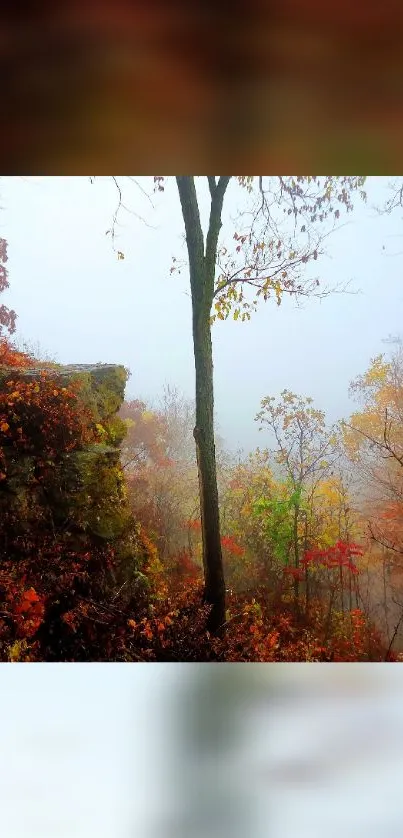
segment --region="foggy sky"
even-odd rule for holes
[[[188,807],[178,777],[192,771],[194,752],[178,748],[175,704],[194,682],[198,690],[201,677],[214,673],[207,694],[202,693],[203,709],[214,714],[221,664],[143,664],[116,664],[40,664],[3,666],[0,675],[0,726],[2,749],[0,796],[2,834],[10,838],[165,838],[167,829],[152,829],[158,821],[163,827],[167,804]],[[264,665],[227,664],[228,679],[238,670],[244,679],[242,722],[248,735],[229,755],[223,752],[222,779],[229,788],[217,788],[250,801],[249,828],[244,834],[256,838],[334,838],[338,835],[395,838],[402,835],[401,779],[403,730],[402,697],[402,669],[392,664],[383,664],[381,677],[373,664],[287,664]],[[166,767],[179,756],[182,768],[179,775]],[[272,688],[276,680],[284,692],[274,703]],[[260,705],[250,682],[261,680]],[[228,714],[234,711],[233,692],[227,693]],[[191,812],[198,794],[197,787],[190,796]],[[204,781],[208,780],[209,766],[203,765]]]
[[[180,275],[170,274],[171,256],[186,259],[182,222],[175,182],[170,178],[165,192],[153,196],[154,210],[136,183],[120,177],[125,205],[141,217],[122,211],[115,246],[126,254],[123,261],[118,260],[107,232],[119,199],[113,180],[99,177],[92,186],[87,177],[32,178],[3,178],[0,185],[2,210],[0,232],[9,242],[9,291],[2,295],[2,302],[18,312],[17,336],[34,344],[60,363],[121,363],[132,370],[127,389],[128,397],[158,400],[166,383],[174,384],[190,399],[194,393],[194,368],[191,328],[191,307],[186,266]],[[388,178],[371,178],[367,181],[368,205],[357,200],[354,212],[342,218],[344,225],[328,239],[328,256],[315,263],[316,274],[329,286],[350,282],[355,294],[334,294],[324,300],[305,300],[302,309],[286,298],[278,308],[274,301],[262,302],[250,322],[220,321],[213,326],[214,363],[217,428],[229,448],[250,450],[266,443],[253,420],[264,395],[277,395],[284,387],[314,398],[316,406],[324,410],[331,422],[349,414],[354,406],[348,399],[348,385],[353,377],[364,372],[373,356],[388,349],[381,341],[390,334],[401,334],[402,299],[403,229],[402,213],[379,217],[372,207],[387,197]],[[242,200],[242,191],[230,188],[225,211],[234,213]],[[205,222],[209,193],[203,188],[201,195],[202,215]],[[138,178],[138,184],[149,189],[151,179]]]

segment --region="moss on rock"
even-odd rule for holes
[[[128,544],[127,534],[134,525],[127,500],[125,483],[120,461],[120,445],[126,433],[126,425],[116,414],[123,403],[127,372],[123,366],[107,365],[71,365],[48,368],[45,373],[47,381],[52,380],[59,389],[75,384],[80,406],[85,408],[87,419],[91,426],[94,442],[76,446],[73,450],[58,450],[47,460],[42,449],[33,452],[28,456],[18,449],[11,438],[5,438],[1,450],[6,470],[6,477],[0,484],[0,511],[7,520],[8,533],[13,535],[25,533],[30,527],[35,528],[40,522],[51,530],[76,533],[78,542],[82,543],[82,535],[112,544],[121,540],[122,558],[132,561],[138,573],[142,554],[141,544]],[[11,381],[17,390],[19,381],[37,382],[40,388],[44,373],[43,367],[23,369],[2,367],[0,371],[0,391],[7,392]],[[29,404],[24,404],[24,411],[28,411],[28,421],[39,426],[42,421],[37,405],[31,416]],[[35,427],[31,437],[35,441]]]

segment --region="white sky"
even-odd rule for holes
[[[163,821],[167,800],[180,801],[181,791],[175,775],[165,768],[170,763],[172,701],[194,676],[196,664],[28,664],[2,665],[0,672],[0,734],[1,738],[0,801],[1,836],[11,838],[167,838],[168,831],[155,830],[159,814]],[[245,804],[248,838],[337,838],[341,833],[349,838],[396,838],[403,834],[403,809],[401,791],[403,756],[402,668],[394,664],[377,665],[259,664],[241,667],[246,679],[257,666],[265,691],[280,674],[288,685],[290,699],[271,708],[245,703],[244,721],[249,731],[245,746],[222,766],[218,795],[228,792]],[[192,756],[183,767],[184,773],[193,771]]]
[[[161,703],[153,722],[153,704],[160,694],[161,680],[169,686],[170,676],[166,666],[149,664],[130,666],[114,664],[34,664],[4,665],[0,669],[0,723],[2,754],[0,773],[0,834],[6,838],[123,838],[137,836],[136,824],[141,824],[149,810],[147,800],[153,785],[155,739]]]
[[[1,299],[18,313],[18,336],[35,343],[61,363],[114,362],[130,367],[132,373],[127,392],[129,396],[158,400],[165,383],[175,384],[188,396],[193,398],[194,374],[191,327],[191,309],[186,270],[180,275],[170,275],[171,256],[183,256],[183,228],[175,182],[171,177],[165,193],[155,195],[155,212],[135,185],[122,177],[125,203],[157,228],[152,230],[131,215],[123,212],[117,245],[126,255],[125,261],[118,261],[105,232],[110,226],[118,198],[112,180],[99,178],[92,186],[87,178],[3,178],[0,182],[2,211],[0,234],[8,239],[10,289]],[[216,411],[219,431],[231,449],[250,449],[265,443],[253,420],[263,396],[278,394],[284,387],[314,397],[317,406],[326,411],[330,422],[347,414],[351,408],[347,393],[350,380],[367,368],[371,357],[387,349],[381,339],[401,331],[403,304],[403,226],[401,213],[379,218],[371,207],[387,195],[387,178],[368,179],[369,205],[359,202],[348,223],[329,239],[329,256],[316,264],[317,271],[330,286],[352,280],[352,287],[360,291],[357,295],[333,295],[322,302],[308,299],[301,310],[287,300],[278,308],[274,302],[262,303],[250,322],[221,321],[213,327]],[[236,209],[240,193],[234,186],[228,193],[227,213]],[[205,215],[208,197],[204,189],[201,200]],[[151,179],[140,179],[147,186]]]

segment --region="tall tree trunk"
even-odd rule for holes
[[[215,629],[225,621],[225,586],[220,534],[218,491],[217,485],[213,413],[214,409],[212,348],[209,322],[198,323],[197,312],[194,313],[194,331],[193,329],[196,380],[196,425],[194,431],[196,445],[199,481],[201,518],[203,547],[203,559],[205,582],[205,598],[213,607],[209,622],[210,628]]]
[[[305,614],[307,621],[309,616],[310,596],[310,580],[309,575],[308,566],[306,563],[305,568]],[[308,516],[306,511],[305,516],[305,522],[304,545],[304,553],[306,553],[308,549]]]
[[[293,533],[294,551],[294,558],[295,568],[299,570],[299,540],[298,531],[299,509],[299,505],[295,504],[294,509]],[[294,580],[294,607],[296,615],[300,614],[299,613],[299,579],[296,577]]]
[[[211,209],[205,249],[201,226],[194,177],[177,177],[177,183],[185,226],[189,263],[193,319],[193,336],[196,380],[196,425],[194,431],[197,456],[203,548],[203,561],[205,584],[205,600],[212,605],[208,626],[214,632],[225,622],[225,585],[221,545],[214,434],[214,414],[213,369],[210,317],[213,298],[218,237],[221,224],[221,215],[224,196],[230,178],[209,178],[211,198]]]

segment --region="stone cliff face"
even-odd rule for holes
[[[62,445],[48,461],[46,477],[36,484],[35,474],[43,458],[42,440],[38,441],[38,447],[35,451],[35,425],[43,420],[37,404],[24,403],[24,416],[26,424],[31,423],[30,446],[18,448],[12,439],[5,437],[2,441],[6,478],[0,484],[0,508],[3,512],[11,508],[18,514],[22,523],[26,514],[30,517],[33,511],[41,517],[51,517],[56,525],[67,519],[81,531],[89,531],[102,538],[111,539],[120,534],[125,518],[125,499],[121,472],[119,467],[120,445],[125,433],[125,426],[116,415],[124,399],[124,391],[127,375],[124,367],[112,365],[70,365],[46,370],[46,376],[58,389],[72,384],[79,385],[79,405],[88,411],[87,422],[92,423],[96,431],[97,441],[84,443],[69,450]],[[44,368],[17,369],[3,368],[0,372],[0,392],[6,390],[10,381],[14,390],[18,392],[19,383],[36,381],[40,387]],[[12,417],[5,415],[7,424],[12,424]],[[14,405],[10,404],[10,410],[14,411]],[[63,414],[59,418],[63,424]]]
[[[27,640],[28,650],[38,645],[37,660],[76,660],[95,659],[95,651],[74,646],[74,637],[79,637],[78,620],[88,619],[87,635],[93,637],[98,618],[84,611],[83,603],[116,604],[123,614],[125,607],[136,609],[136,603],[147,596],[148,582],[143,572],[150,557],[143,531],[131,514],[120,459],[120,446],[126,431],[125,423],[116,415],[123,402],[127,373],[123,365],[50,365],[34,368],[0,367],[0,612],[0,660],[12,659],[15,641]],[[117,619],[108,604],[106,611],[113,623]]]

